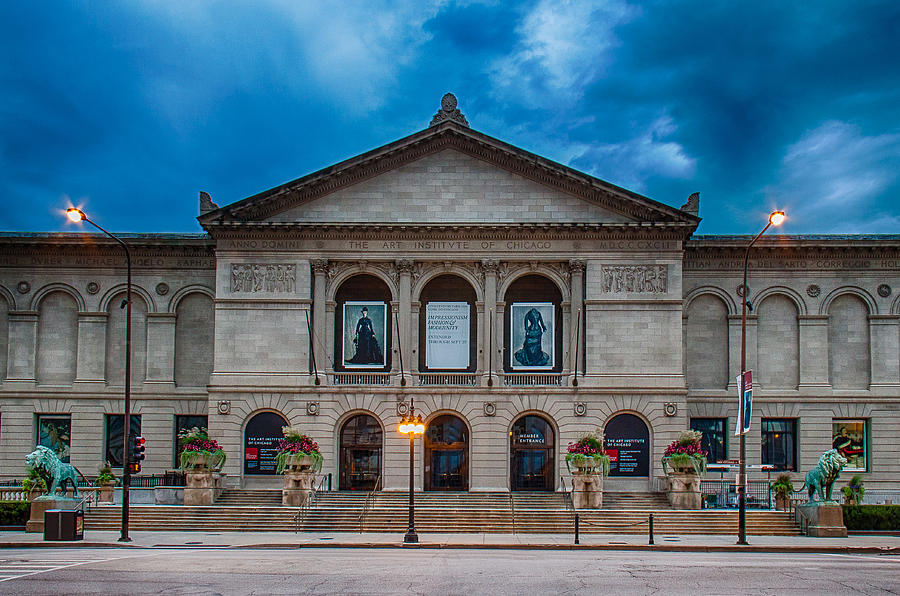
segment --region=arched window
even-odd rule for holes
[[[71,385],[75,381],[78,326],[78,307],[74,298],[65,291],[54,291],[43,298],[40,303],[37,348],[36,376],[38,384],[61,385]]]
[[[336,293],[334,369],[341,371],[367,369],[367,370],[388,371],[391,365],[391,327],[393,323],[390,308],[391,294],[387,284],[373,275],[361,274],[352,277],[344,282]]]
[[[464,421],[454,415],[446,414],[437,417],[428,424],[425,433],[425,490],[434,491],[468,491],[468,429]]]
[[[520,418],[513,424],[510,434],[510,489],[516,491],[553,491],[555,487],[554,456],[555,437],[552,425],[540,415],[527,415]]]
[[[108,314],[106,346],[106,383],[115,386],[124,386],[126,327],[126,309],[121,307],[125,300],[126,293],[122,292],[111,299],[108,306]],[[148,308],[144,300],[136,293],[132,291],[131,340],[131,384],[143,383],[146,376],[146,346],[147,340],[146,325]]]
[[[690,389],[726,389],[728,384],[728,361],[729,353],[727,307],[721,299],[711,294],[702,294],[692,301],[687,309],[687,319],[684,326],[684,351],[686,382]]]
[[[203,293],[195,292],[183,297],[178,303],[176,310],[175,345],[175,364],[174,379],[177,387],[204,387],[208,384],[213,367],[214,325],[214,307],[212,299]]]
[[[0,295],[0,382],[6,378],[7,371],[8,337],[8,315],[9,307],[6,300]]]
[[[505,337],[504,358],[504,368],[506,372],[546,371],[559,373],[562,369],[562,323],[561,294],[557,286],[548,278],[538,275],[527,275],[518,279],[510,285],[504,296],[505,305],[504,320]]]
[[[421,306],[419,316],[419,371],[458,371],[475,372],[477,364],[476,349],[477,326],[476,299],[475,291],[465,279],[455,275],[441,275],[429,281],[423,289],[420,296]]]
[[[362,414],[351,417],[344,425],[341,431],[340,478],[339,490],[371,490],[375,488],[381,473],[383,450],[383,431],[376,418],[367,414]]]
[[[610,459],[610,477],[649,477],[650,447],[649,430],[645,422],[638,416],[628,413],[623,413],[614,416],[606,424],[604,431],[604,448]]]

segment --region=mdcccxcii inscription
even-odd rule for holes
[[[296,277],[295,264],[232,264],[231,282],[232,292],[254,292],[291,293],[295,292]]]
[[[667,293],[667,265],[629,265],[627,266],[602,266],[603,291],[607,293],[619,293],[623,292],[636,293]]]

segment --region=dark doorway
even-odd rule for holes
[[[425,433],[425,491],[468,491],[468,429],[461,419],[452,415],[441,415],[430,422]]]
[[[340,474],[339,490],[362,490],[369,491],[374,489],[380,478],[383,448],[383,432],[378,422],[373,416],[366,414],[362,414],[351,417],[344,425],[341,432]]]
[[[554,477],[554,431],[549,422],[541,416],[527,414],[515,422],[510,433],[510,469],[511,475],[510,486],[512,491],[553,491],[555,486]]]
[[[245,429],[244,450],[244,475],[276,475],[276,464],[275,457],[279,450],[278,444],[280,440],[284,438],[282,427],[288,425],[288,421],[278,413],[272,412],[261,412],[250,419]]]

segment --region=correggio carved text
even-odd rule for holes
[[[603,291],[607,293],[667,293],[667,287],[668,265],[626,265],[624,266],[602,266],[602,277]]]
[[[295,264],[233,264],[231,276],[233,292],[254,292],[291,293],[295,292],[296,278]]]

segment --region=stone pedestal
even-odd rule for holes
[[[843,522],[843,513],[842,508],[837,502],[813,502],[798,505],[796,511],[797,521],[799,522],[801,516],[806,519],[807,525],[806,535],[812,537],[847,537],[847,530]]]
[[[212,505],[216,495],[216,473],[211,471],[185,471],[184,506],[197,506]]]
[[[115,483],[105,483],[100,485],[98,502],[103,503],[113,503],[114,499],[114,495]]]
[[[577,472],[573,474],[572,485],[572,500],[574,509],[600,509],[602,506],[603,482],[603,473],[579,473]]]
[[[314,485],[316,474],[309,472],[299,472],[289,471],[284,474],[284,481],[282,493],[282,505],[299,507],[306,505],[310,497]]]
[[[668,500],[673,509],[680,510],[700,510],[702,503],[700,487],[701,479],[699,475],[693,473],[675,472],[670,472],[668,476],[669,487],[667,493]]]
[[[26,532],[44,532],[44,526],[45,512],[52,509],[73,510],[79,502],[79,500],[62,497],[39,497],[31,502],[30,518],[26,523]]]

